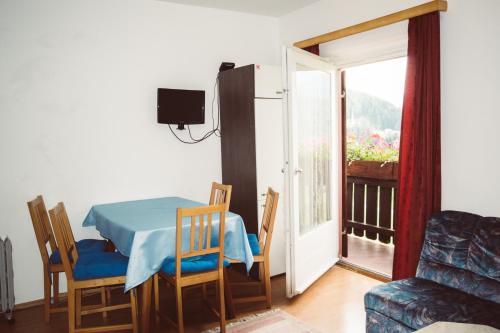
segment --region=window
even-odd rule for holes
[[[331,220],[331,161],[332,141],[331,124],[332,120],[331,79],[330,73],[303,68],[297,71],[296,79],[297,91],[297,123],[300,128],[298,132],[298,165],[303,172],[299,180],[299,230],[301,235],[323,223]]]

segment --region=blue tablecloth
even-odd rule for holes
[[[150,199],[107,204],[93,206],[84,221],[82,226],[95,226],[103,237],[111,240],[115,245],[118,251],[129,258],[125,289],[128,290],[144,282],[160,269],[161,265],[166,258],[175,256],[176,214],[177,208],[202,206],[206,204],[177,197],[165,197],[167,198]],[[242,217],[228,211],[225,221],[225,248],[224,252],[226,257],[244,262],[249,271],[253,263],[253,258]],[[212,235],[211,240],[214,245],[218,243],[218,214],[214,214],[213,218]],[[183,231],[183,250],[189,248],[189,232]],[[186,220],[183,224],[183,228],[190,229],[190,220]]]

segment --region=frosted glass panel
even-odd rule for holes
[[[317,226],[331,219],[331,179],[332,129],[332,100],[331,73],[305,68],[307,67],[297,68],[296,77],[296,103],[297,137],[299,177],[299,230],[301,235],[313,229]]]

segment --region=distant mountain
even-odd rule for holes
[[[361,133],[364,131],[374,132],[383,131],[388,129],[396,131],[400,131],[402,113],[400,108],[385,100],[378,98],[378,97],[354,90],[347,90],[347,123],[349,131]]]

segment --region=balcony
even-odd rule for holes
[[[347,168],[346,205],[345,210],[347,218],[345,224],[347,235],[347,252],[344,248],[344,260],[353,265],[390,277],[392,273],[392,267],[396,221],[395,210],[395,201],[397,189],[398,164],[393,162],[386,163],[369,161],[352,161]]]

